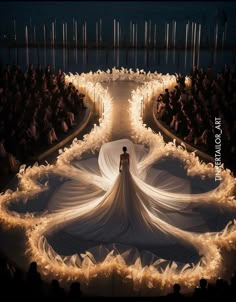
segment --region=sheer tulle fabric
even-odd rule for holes
[[[104,144],[100,150],[98,158],[90,158],[74,161],[73,166],[68,171],[68,175],[73,179],[66,181],[49,202],[49,210],[53,212],[62,210],[66,218],[63,224],[64,231],[73,235],[83,242],[83,247],[88,242],[88,247],[91,247],[91,242],[96,246],[111,244],[122,244],[137,248],[174,244],[179,240],[184,240],[188,234],[188,230],[198,232],[204,225],[204,221],[198,212],[194,210],[194,203],[198,203],[205,196],[209,197],[210,193],[194,194],[189,194],[189,186],[186,180],[174,176],[167,172],[156,169],[151,165],[156,160],[144,145],[134,145],[128,138]],[[126,146],[130,155],[130,165],[128,166],[127,160],[122,160],[122,169],[119,173],[119,161],[123,146]]]

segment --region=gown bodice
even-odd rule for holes
[[[127,158],[122,158],[121,161],[121,166],[122,170],[127,169],[129,169],[129,159]]]

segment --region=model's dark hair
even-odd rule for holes
[[[122,148],[125,153],[127,151],[127,147],[125,146]]]

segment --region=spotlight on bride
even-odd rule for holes
[[[207,164],[201,161],[194,152],[188,152],[184,146],[177,146],[175,142],[165,143],[161,135],[155,133],[144,124],[140,110],[142,102],[148,102],[163,91],[163,83],[170,91],[176,84],[176,76],[123,69],[119,70],[115,69],[79,75],[66,74],[66,83],[71,82],[94,101],[99,103],[104,109],[103,116],[90,132],[80,140],[75,139],[70,147],[60,151],[55,165],[35,165],[27,169],[23,165],[18,173],[19,187],[16,191],[9,190],[0,196],[1,209],[0,214],[1,221],[8,227],[20,227],[26,236],[27,255],[30,261],[36,261],[43,275],[49,279],[56,277],[62,281],[79,280],[84,290],[96,294],[114,294],[136,290],[140,292],[152,288],[155,293],[167,290],[176,282],[181,284],[185,289],[197,285],[201,277],[211,280],[218,277],[225,267],[221,249],[232,249],[236,247],[235,220],[226,215],[228,209],[235,211],[236,203],[232,193],[235,186],[235,180],[230,170],[221,169],[221,182],[215,182],[215,169],[213,163]],[[31,209],[24,212],[24,208]]]

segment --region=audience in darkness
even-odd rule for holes
[[[19,169],[20,162],[25,163],[28,159],[36,154],[40,150],[45,149],[60,139],[61,135],[65,134],[78,123],[84,108],[84,95],[77,90],[72,84],[66,85],[64,75],[59,68],[58,73],[53,73],[49,64],[44,70],[40,64],[36,69],[30,64],[25,74],[18,65],[8,65],[4,68],[0,68],[0,164],[3,175],[7,171],[15,173]]]
[[[187,88],[185,84],[185,77],[181,74],[177,75],[177,84],[172,91],[165,89],[165,92],[157,98],[157,116],[159,120],[175,134],[187,143],[191,144],[197,149],[199,149],[213,156],[215,151],[215,118],[220,118],[221,122],[222,135],[221,138],[222,142],[221,147],[222,161],[232,169],[236,168],[232,164],[236,159],[236,120],[234,116],[236,108],[236,73],[230,69],[226,64],[220,73],[214,74],[209,66],[206,71],[202,68],[198,69],[194,66],[190,73],[191,83],[191,87]]]

